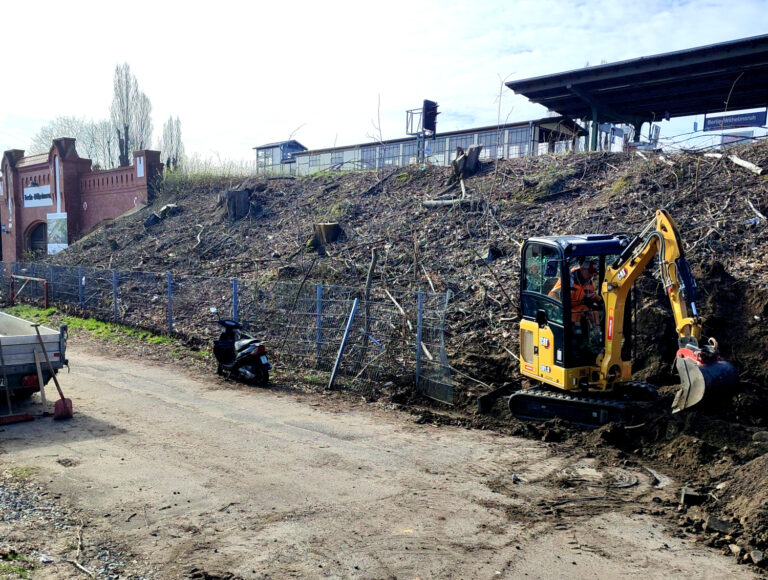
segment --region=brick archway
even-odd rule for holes
[[[31,223],[25,235],[25,248],[35,254],[47,254],[47,223],[44,221],[38,221]]]

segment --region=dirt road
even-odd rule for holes
[[[569,578],[754,577],[744,566],[671,532],[652,513],[662,502],[674,499],[680,487],[673,481],[658,489],[649,473],[602,465],[582,451],[481,431],[416,424],[409,415],[370,405],[352,407],[345,401],[272,389],[256,389],[224,383],[214,376],[189,378],[179,368],[101,354],[70,344],[71,373],[62,375],[62,386],[74,402],[75,418],[65,423],[44,419],[8,427],[0,434],[0,467],[36,467],[35,478],[50,492],[82,509],[89,517],[83,532],[87,565],[89,539],[106,537],[136,554],[130,572],[148,577],[234,577],[429,578]],[[55,561],[37,575],[41,577],[73,577],[79,572],[66,562]],[[32,401],[28,408],[39,413],[39,403]]]

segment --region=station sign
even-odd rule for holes
[[[25,187],[23,191],[23,207],[38,207],[51,206],[53,203],[50,189],[50,185],[39,186]]]
[[[766,111],[757,111],[759,112],[744,113],[714,117],[705,117],[703,131],[713,131],[737,128],[746,127],[758,127],[766,125]]]

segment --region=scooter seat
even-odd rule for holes
[[[253,338],[245,339],[236,341],[234,347],[236,352],[240,352],[249,346],[249,345],[258,343],[259,341]]]

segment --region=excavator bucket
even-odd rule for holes
[[[738,384],[738,376],[734,367],[729,363],[721,359],[707,364],[703,364],[694,359],[679,355],[676,360],[677,369],[682,383],[681,388],[676,394],[672,407],[673,413],[689,408],[703,401],[716,399],[730,388]]]

